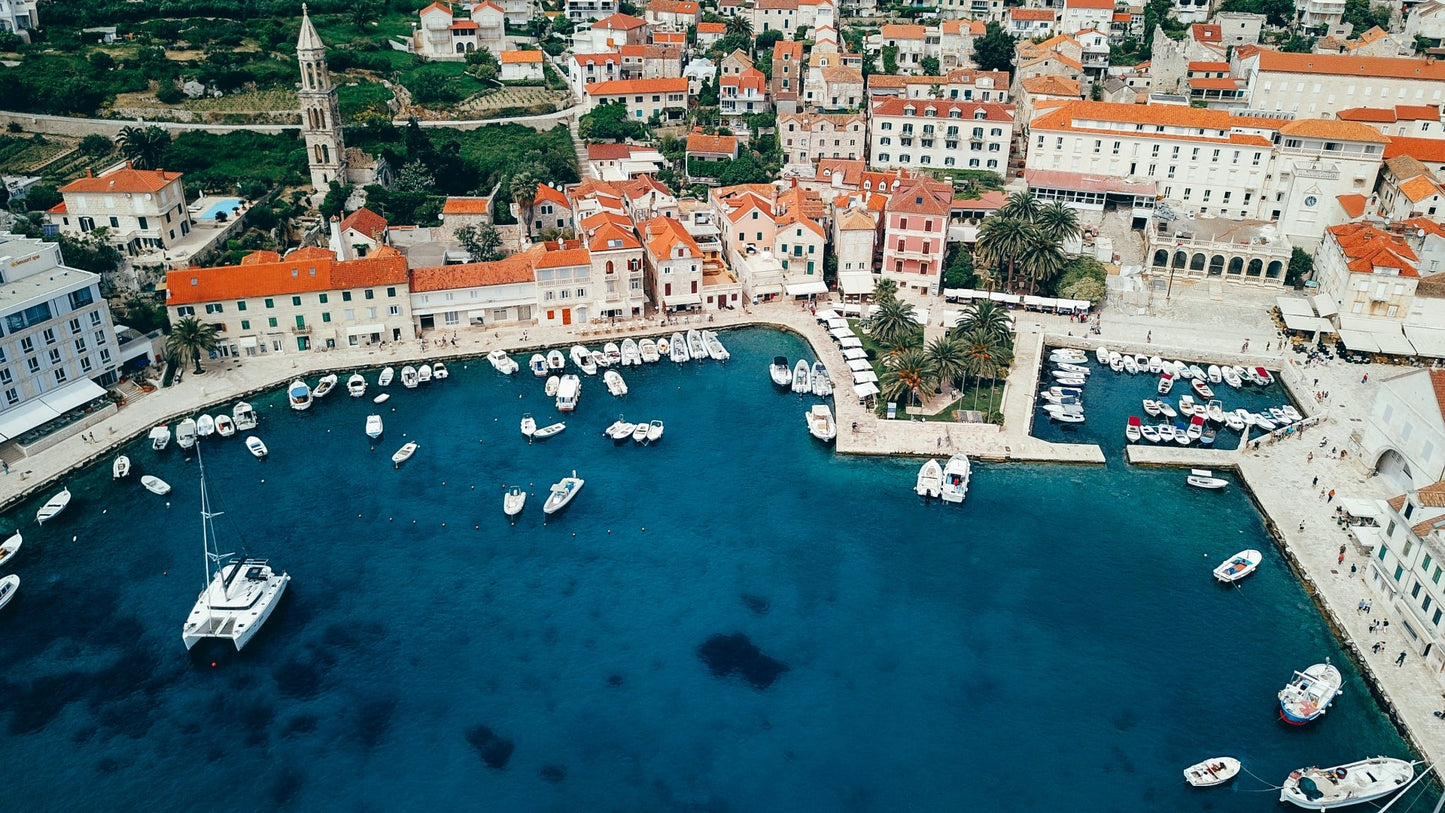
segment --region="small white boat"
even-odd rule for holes
[[[1221,367],[1221,375],[1224,382],[1231,387],[1237,389],[1241,387],[1243,382],[1233,367]]]
[[[1225,419],[1222,403],[1218,400],[1210,400],[1205,407],[1205,416],[1210,420],[1216,423],[1224,423]]]
[[[1267,386],[1274,382],[1274,377],[1264,367],[1255,367],[1252,371],[1252,380],[1257,384],[1261,386]]]
[[[12,574],[0,580],[0,608],[6,606],[18,591],[20,583],[20,576]]]
[[[730,357],[730,353],[722,344],[716,332],[708,330],[703,332],[703,339],[708,353],[712,359],[726,362]]]
[[[233,437],[236,433],[236,426],[232,417],[224,413],[219,413],[214,418],[215,429],[217,435],[223,438],[228,438]]]
[[[571,348],[570,356],[573,363],[579,370],[588,375],[595,375],[597,372],[597,366],[589,349],[582,345],[575,345]]]
[[[51,498],[38,510],[36,515],[37,523],[42,525],[64,511],[71,501],[72,496],[68,488],[64,488]]]
[[[577,477],[574,469],[572,476],[564,478],[552,486],[548,497],[544,504],[544,514],[550,515],[567,506],[575,497],[586,482],[582,479]]]
[[[171,492],[171,486],[167,483],[159,478],[152,475],[145,475],[140,478],[141,483],[145,489],[156,495],[165,495]]]
[[[386,402],[391,397],[389,393],[384,392],[379,394],[372,399],[374,404],[381,404]]]
[[[432,364],[432,376],[434,380],[446,380],[449,376],[449,371],[444,362],[439,361]]]
[[[1115,372],[1121,372],[1124,370],[1123,359],[1123,355],[1115,351],[1110,351],[1108,363],[1111,370]]]
[[[1139,372],[1147,372],[1148,368],[1148,357],[1142,354],[1134,354],[1133,359],[1134,359],[1135,365]]]
[[[539,353],[534,353],[529,360],[529,367],[535,377],[546,377],[549,373],[549,366],[546,357]]]
[[[246,437],[244,442],[249,452],[258,459],[264,459],[268,454],[268,450],[265,444],[257,437],[252,435]]]
[[[1174,360],[1168,363],[1172,368],[1173,374],[1176,379],[1188,380],[1192,377],[1192,373],[1189,367],[1179,360]]]
[[[566,358],[561,350],[554,348],[547,353],[546,359],[548,367],[548,371],[552,373],[561,373],[565,367],[566,362]]]
[[[836,427],[831,410],[827,404],[818,404],[813,406],[805,415],[808,428],[811,435],[815,438],[826,443],[835,441],[836,435]]]
[[[1191,388],[1203,399],[1210,399],[1214,397],[1213,391],[1202,378],[1196,378],[1191,381]]]
[[[1049,362],[1060,363],[1066,363],[1080,365],[1086,363],[1088,358],[1086,353],[1081,350],[1070,348],[1057,348],[1050,351]]]
[[[1201,488],[1215,491],[1229,485],[1229,481],[1221,477],[1215,477],[1213,472],[1208,469],[1189,469],[1189,476],[1184,478],[1184,482],[1196,488]]]
[[[1195,380],[1203,381],[1207,379],[1207,375],[1204,369],[1195,363],[1189,366],[1190,377]]]
[[[656,419],[649,422],[646,438],[646,442],[650,445],[657,442],[663,437],[664,431],[664,425],[662,421]]]
[[[504,513],[509,517],[514,517],[522,511],[525,505],[527,495],[525,490],[519,487],[513,486],[504,493]]]
[[[593,362],[597,369],[601,370],[611,366],[611,362],[603,350],[590,351]]]
[[[687,346],[689,354],[693,360],[704,360],[710,358],[710,352],[700,331],[696,329],[689,329],[686,333]]]
[[[112,468],[113,480],[123,479],[129,475],[131,468],[131,462],[128,456],[124,455],[119,455],[113,462]]]
[[[1255,425],[1255,419],[1254,414],[1243,408],[1236,408],[1234,413],[1246,427]]]
[[[1182,426],[1175,426],[1174,441],[1181,446],[1188,446],[1194,439],[1188,432],[1187,428]]]
[[[384,425],[381,415],[377,414],[371,414],[367,416],[365,423],[365,432],[368,437],[373,439],[377,439],[381,437],[384,431]]]
[[[1056,403],[1044,404],[1043,409],[1051,415],[1062,414],[1083,414],[1083,406],[1075,399],[1067,399],[1062,399],[1060,403]]]
[[[686,342],[681,333],[675,332],[668,341],[668,351],[670,360],[676,363],[687,363],[690,359],[690,355]]]
[[[1156,432],[1159,438],[1160,442],[1167,443],[1174,441],[1176,432],[1172,424],[1162,423],[1156,427]]]
[[[1132,443],[1138,442],[1141,437],[1142,424],[1141,419],[1137,416],[1129,416],[1125,432],[1127,442]]]
[[[1101,365],[1107,365],[1110,357],[1110,351],[1105,347],[1101,345],[1095,349],[1095,358],[1097,363]]]
[[[1184,769],[1183,774],[1189,785],[1196,787],[1210,787],[1220,785],[1235,777],[1241,769],[1241,764],[1239,760],[1231,757],[1215,757],[1196,764]]]
[[[0,564],[10,561],[14,555],[19,549],[23,541],[21,533],[17,532],[0,544]]]
[[[1192,396],[1186,393],[1180,397],[1178,404],[1178,410],[1181,415],[1188,416],[1192,416],[1195,412],[1196,405]]]
[[[610,394],[616,397],[620,397],[625,396],[628,392],[628,388],[620,373],[615,370],[609,369],[603,375],[604,382],[608,389]]]
[[[1197,413],[1191,417],[1187,431],[1187,435],[1190,440],[1199,440],[1204,430],[1204,418]]]
[[[242,401],[236,404],[233,408],[232,414],[237,432],[254,430],[258,424],[258,417],[253,407],[247,402]]]
[[[770,377],[774,385],[785,390],[790,388],[792,381],[791,369],[785,356],[775,356],[769,367],[769,371]]]
[[[209,437],[215,434],[215,425],[214,418],[209,415],[203,414],[196,420],[196,436],[199,438]]]
[[[1223,380],[1221,367],[1215,364],[1210,364],[1206,371],[1206,376],[1210,384],[1220,384]]]
[[[1286,404],[1279,407],[1285,418],[1291,423],[1300,421],[1303,417],[1294,406]]]
[[[313,402],[312,394],[309,386],[301,379],[297,379],[288,386],[288,400],[292,410],[303,411],[308,410]]]
[[[1172,374],[1168,372],[1164,372],[1161,377],[1157,386],[1157,393],[1160,395],[1166,395],[1170,393],[1174,382],[1174,378]]]
[[[1157,401],[1159,414],[1165,417],[1170,418],[1176,417],[1179,413],[1167,399],[1160,399]]]
[[[941,497],[944,502],[961,503],[965,500],[971,476],[971,464],[967,456],[961,452],[950,457],[943,470],[943,480],[941,490]]]
[[[320,379],[313,393],[313,397],[319,399],[329,395],[332,390],[337,386],[338,379],[335,374],[327,374]]]
[[[1410,784],[1415,774],[1414,762],[1385,757],[1375,757],[1325,769],[1310,767],[1292,771],[1281,788],[1280,800],[1310,810],[1325,811],[1377,800],[1395,794]]]
[[[806,360],[800,359],[794,367],[791,388],[794,393],[806,394],[811,392],[811,366]]]
[[[1083,412],[1059,412],[1050,414],[1050,419],[1063,423],[1085,423],[1085,418]]]
[[[1278,693],[1281,717],[1288,723],[1295,725],[1303,725],[1323,715],[1336,697],[1340,695],[1343,678],[1338,668],[1332,665],[1327,659],[1325,663],[1315,664],[1302,672],[1296,671],[1290,682]]]
[[[490,352],[487,357],[490,364],[499,372],[505,375],[511,375],[518,371],[519,365],[507,354],[505,350],[499,349]],[[540,357],[533,356],[535,359]],[[545,366],[545,358],[543,362]]]
[[[627,338],[622,342],[620,350],[621,362],[621,366],[639,366],[642,362],[639,346],[636,341],[631,338]]]
[[[618,344],[614,342],[605,343],[602,351],[608,366],[622,366],[622,354]]]
[[[549,376],[544,384],[544,392],[547,397],[555,397],[560,386],[561,378],[558,376]]]
[[[1259,550],[1249,549],[1238,553],[1228,559],[1213,570],[1213,574],[1218,581],[1225,583],[1232,583],[1241,580],[1255,571],[1263,558]]]
[[[384,387],[389,386],[393,381],[395,374],[395,370],[392,366],[387,366],[380,372],[377,383],[379,387]]]
[[[532,437],[537,428],[535,419],[528,413],[524,413],[520,422],[520,432],[526,437]]]
[[[1217,430],[1211,426],[1206,426],[1202,431],[1199,439],[1201,443],[1206,446],[1212,446],[1217,437]]]
[[[347,380],[346,385],[348,393],[352,398],[359,398],[364,396],[367,388],[367,383],[365,378],[359,373],[353,373]]]
[[[936,459],[929,459],[921,466],[917,476],[915,491],[918,495],[928,498],[936,498],[941,496],[943,483],[943,469]]]
[[[546,439],[556,435],[565,430],[566,426],[564,422],[558,422],[547,426],[536,429],[530,436],[533,439]]]
[[[1057,369],[1071,373],[1077,376],[1085,377],[1089,376],[1092,372],[1090,368],[1084,366],[1068,363],[1056,363]]]
[[[1158,401],[1153,399],[1143,399],[1142,403],[1142,407],[1146,414],[1151,417],[1156,417],[1160,414],[1160,406]]]
[[[607,435],[616,443],[620,444],[630,439],[637,425],[620,419],[607,429]]]
[[[1077,382],[1077,386],[1082,386],[1087,382],[1085,377],[1077,373],[1067,370],[1055,369],[1050,371],[1051,376],[1055,379],[1062,382]]]
[[[555,404],[558,411],[565,412],[570,412],[575,410],[580,399],[580,379],[575,375],[569,374],[563,376],[560,380],[555,399]]]
[[[1223,417],[1226,428],[1232,431],[1241,432],[1246,428],[1246,422],[1235,412],[1225,412]]]
[[[1142,439],[1148,442],[1155,443],[1159,442],[1161,438],[1157,427],[1152,425],[1143,425],[1140,429]]]
[[[189,417],[184,419],[177,424],[176,435],[177,444],[184,449],[189,449],[194,446],[196,438],[196,422]]]
[[[415,453],[419,444],[413,441],[405,444],[391,457],[395,467],[399,468],[400,464],[411,458]]]
[[[638,349],[641,361],[650,364],[658,362],[661,356],[658,345],[654,340],[647,338],[638,342]]]
[[[1146,367],[1147,371],[1152,374],[1157,374],[1161,372],[1163,364],[1162,359],[1158,356],[1151,356],[1148,360]]]
[[[832,395],[833,388],[824,363],[820,359],[813,364],[812,371],[812,391],[815,396],[822,397],[828,397]]]
[[[1261,412],[1254,415],[1254,425],[1267,432],[1271,432],[1279,428],[1268,414]]]
[[[1131,375],[1137,374],[1139,370],[1137,363],[1133,357],[1128,355],[1122,356],[1122,366],[1125,372]]]
[[[1082,408],[1082,403],[1080,398],[1076,396],[1056,396],[1046,391],[1040,394],[1040,399],[1046,403],[1056,405],[1076,405]]]
[[[648,426],[646,423],[638,422],[631,436],[632,440],[638,444],[645,444],[647,440],[648,430]]]
[[[1062,386],[1052,386],[1044,392],[1052,396],[1056,397],[1072,396],[1076,398],[1081,398],[1083,394],[1083,389],[1079,388]]]
[[[430,383],[433,379],[433,368],[428,364],[421,364],[416,371],[416,380],[418,385],[425,385]]]

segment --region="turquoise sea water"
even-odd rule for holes
[[[281,607],[242,655],[213,668],[188,658],[178,634],[202,581],[195,461],[179,450],[129,449],[139,468],[174,484],[168,501],[98,470],[70,479],[76,501],[55,523],[36,529],[32,514],[46,493],[9,514],[28,534],[15,564],[22,592],[0,615],[0,728],[7,746],[6,808],[43,811],[107,802],[115,809],[190,809],[245,791],[248,804],[299,808],[567,810],[1274,810],[1277,796],[1246,775],[1230,787],[1198,792],[1182,784],[1181,768],[1211,755],[1232,754],[1273,785],[1297,766],[1408,752],[1267,538],[1245,495],[1186,490],[1177,471],[979,464],[963,507],[924,504],[911,491],[918,461],[837,457],[806,435],[801,399],[773,391],[765,369],[772,355],[805,353],[801,340],[761,328],[724,334],[732,362],[626,368],[631,394],[619,401],[590,378],[565,434],[529,447],[516,429],[523,410],[549,423],[552,404],[526,370],[507,380],[476,359],[424,390],[391,389],[384,440],[373,451],[362,426],[373,405],[338,391],[303,415],[286,409],[282,392],[256,399],[271,460],[255,462],[237,440],[210,442],[205,459],[223,547],[269,556],[294,577]],[[1329,656],[1348,674],[1345,693],[1325,718],[1303,730],[1278,722],[1274,695],[1295,670]],[[710,638],[737,634],[787,668],[761,688],[738,673],[715,675],[698,651]],[[599,433],[619,413],[668,425],[657,447],[615,446]],[[1208,571],[1227,555],[1250,546],[1266,551],[1264,566],[1238,589],[1215,586]],[[574,469],[588,482],[571,507],[544,526],[540,509],[547,485]],[[504,483],[534,483],[534,496],[514,528],[500,511]],[[407,439],[422,447],[399,471],[388,458]]]

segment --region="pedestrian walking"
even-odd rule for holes
[[[1299,530],[1300,532],[1304,532],[1305,528],[1305,524],[1302,520],[1299,524]]]
[[[0,460],[0,465],[3,465],[4,474],[8,475],[9,471],[8,462],[6,461]]]
[[[1361,598],[1357,604],[1357,614],[1363,613],[1365,606],[1365,599]]]
[[[1317,486],[1318,482],[1318,476],[1314,476],[1312,480],[1312,487]]]
[[[1307,458],[1307,463],[1312,463],[1313,457],[1313,453],[1312,451],[1308,453]]]
[[[1152,331],[1146,332],[1146,343],[1152,343]]]
[[[1396,660],[1397,667],[1401,666],[1405,660],[1407,655],[1406,651],[1402,651],[1399,655]]]
[[[1353,562],[1351,567],[1350,572],[1352,576],[1356,575],[1357,571],[1357,567]]]
[[[1345,556],[1344,552],[1343,551],[1339,553],[1338,559],[1338,563],[1341,564],[1343,563]]]
[[[1332,501],[1335,495],[1335,490],[1331,489],[1328,493],[1328,498],[1327,503]]]

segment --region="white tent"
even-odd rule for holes
[[[849,368],[854,371],[862,371],[871,369],[872,367],[870,363],[864,359],[851,359],[846,362]]]
[[[852,330],[846,327],[839,328],[834,328],[830,330],[830,335],[836,339],[843,339],[850,336],[854,336]]]
[[[840,345],[844,348],[862,348],[862,341],[856,336],[850,336],[839,339]]]
[[[826,324],[831,329],[848,329],[849,327],[847,320],[837,316],[827,319]]]
[[[821,322],[825,322],[839,317],[839,314],[830,308],[817,311],[816,318]]]
[[[878,376],[871,369],[867,371],[854,371],[854,379],[855,383],[876,382],[878,381]]]
[[[843,357],[847,360],[863,359],[866,358],[866,351],[860,348],[847,348],[842,351]]]
[[[786,295],[790,297],[809,296],[819,295],[828,293],[828,289],[825,283],[818,281],[807,281],[805,282],[791,283],[786,285]]]
[[[869,382],[855,384],[853,388],[856,396],[860,398],[865,398],[870,396],[879,394],[879,388],[873,383]]]

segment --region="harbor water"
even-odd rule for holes
[[[33,512],[58,484],[8,514],[27,536],[11,568],[24,579],[18,597],[0,612],[0,730],[7,745],[7,809],[189,809],[244,791],[249,804],[297,808],[564,810],[1275,810],[1278,785],[1292,768],[1410,753],[1271,542],[1244,493],[1188,490],[1177,470],[976,464],[965,504],[926,503],[911,492],[919,460],[838,457],[807,435],[803,413],[815,400],[775,391],[766,370],[773,355],[808,355],[802,340],[767,329],[723,333],[732,361],[623,368],[631,394],[616,400],[597,377],[585,378],[578,412],[559,417],[526,367],[508,379],[480,359],[450,364],[451,378],[411,392],[394,384],[387,404],[352,398],[341,387],[304,414],[287,409],[282,391],[254,398],[271,459],[255,461],[237,438],[202,442],[220,549],[267,557],[293,579],[279,609],[241,655],[211,663],[187,654],[179,635],[203,577],[196,454],[132,444],[133,479],[113,485],[108,465],[67,479],[76,499],[63,515],[39,529]],[[1347,675],[1343,694],[1324,718],[1301,729],[1279,722],[1275,695],[1295,671],[1329,658]],[[1239,757],[1250,772],[1224,788],[1192,790],[1181,779],[1184,766],[1218,754]],[[628,421],[663,419],[667,433],[657,446],[615,445],[600,432],[622,412]],[[1245,547],[1265,551],[1261,569],[1236,588],[1213,584],[1210,569]],[[587,482],[569,508],[543,523],[547,486],[574,471]],[[529,445],[517,429],[522,413],[569,424],[561,435]],[[525,484],[532,496],[514,526],[501,513],[504,487]],[[158,498],[135,481],[144,472],[166,479],[175,491]],[[386,435],[374,445],[362,430],[368,413],[383,415]],[[394,469],[389,456],[407,440],[421,444],[415,458]]]

